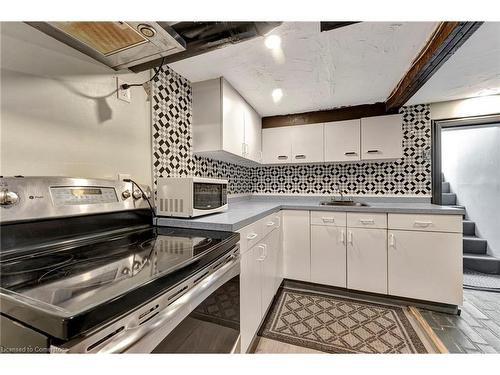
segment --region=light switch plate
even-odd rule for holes
[[[121,80],[121,79],[117,77],[116,79],[117,81],[117,98],[120,100],[130,103],[131,101],[131,93],[130,88],[126,89],[122,89],[121,87],[125,82]]]

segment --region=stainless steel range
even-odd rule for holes
[[[239,235],[235,233],[193,230],[152,226],[153,213],[148,202],[150,189],[131,182],[51,177],[13,177],[0,179],[1,250],[0,269],[0,345],[3,352],[30,352],[111,353],[234,352],[239,350]]]

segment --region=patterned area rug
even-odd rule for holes
[[[263,337],[299,346],[331,353],[433,353],[437,352],[419,324],[408,309],[404,307],[378,304],[328,295],[285,289],[281,288],[275,299],[270,313],[259,334]]]
[[[487,291],[500,292],[500,275],[492,274],[486,274],[465,268],[464,269],[463,280],[464,288],[482,290]]]

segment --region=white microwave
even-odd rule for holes
[[[167,178],[159,178],[157,184],[156,210],[158,216],[183,217],[194,217],[221,212],[227,209],[227,195],[228,181],[226,180],[196,177],[183,177],[177,178],[169,177]]]

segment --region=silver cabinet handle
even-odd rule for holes
[[[323,217],[321,218],[323,222],[328,223],[326,222],[333,223],[335,222],[335,219],[331,217]]]
[[[252,233],[246,236],[247,240],[251,240],[256,238],[258,235],[257,233]]]
[[[393,233],[390,233],[389,236],[389,246],[395,248],[395,237]]]
[[[348,235],[349,239],[348,237],[348,243],[352,245],[353,243],[353,235],[352,231],[349,231],[349,237]]]
[[[359,219],[360,223],[365,224],[375,224],[375,223],[374,219],[360,219],[360,221]]]
[[[284,155],[278,155],[277,159],[278,158],[280,160],[287,160],[288,158],[288,156]]]
[[[355,152],[345,152],[344,155],[349,156],[353,156],[358,154]]]
[[[121,353],[130,349],[142,339],[159,329],[163,326],[168,324],[174,318],[176,313],[180,312],[188,306],[189,306],[198,298],[209,291],[211,293],[233,277],[239,273],[239,265],[240,257],[236,254],[232,259],[213,273],[202,280],[183,295],[173,302],[160,312],[146,324],[128,328],[123,331],[98,351],[100,353]],[[230,272],[237,266],[237,272]],[[197,306],[191,306],[192,310]]]
[[[378,149],[375,149],[371,150],[367,150],[367,153],[377,153],[380,151]]]
[[[341,232],[341,241],[345,246],[346,242],[346,234],[344,229],[342,229]]]
[[[433,224],[432,221],[415,221],[414,224],[415,226],[422,227],[427,227]]]
[[[302,154],[297,154],[299,155],[295,155],[295,159],[306,159],[306,155]]]
[[[267,246],[265,244],[261,244],[257,246],[263,251],[261,251],[261,255],[258,259],[256,260],[261,262],[265,260],[267,256]]]
[[[267,221],[266,226],[268,226],[269,227],[274,225],[275,223],[272,221],[268,222]]]

